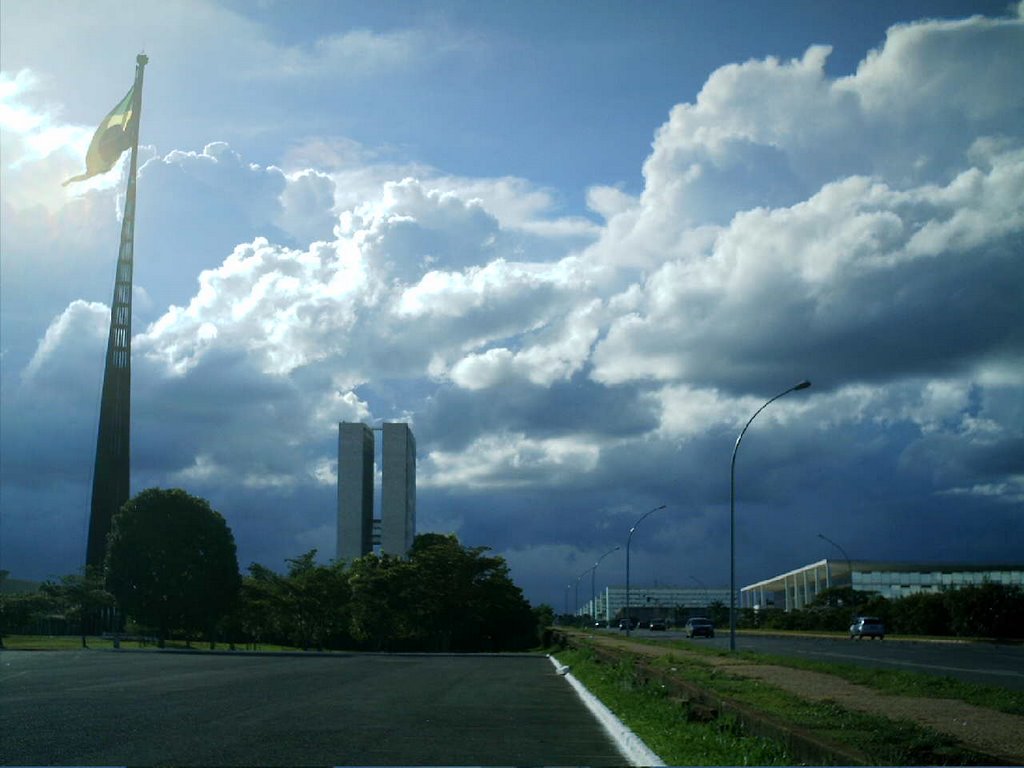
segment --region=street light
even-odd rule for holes
[[[708,606],[709,598],[709,589],[707,585],[700,579],[692,575],[688,577],[704,589],[705,604],[705,608],[709,607]]]
[[[745,433],[755,418],[769,405],[776,400],[791,392],[808,388],[812,385],[809,380],[804,380],[771,398],[762,405],[749,419],[737,438],[732,455],[731,464],[730,491],[730,651],[735,651],[736,605],[735,566],[735,468],[737,451]]]
[[[819,532],[818,537],[831,544],[839,550],[847,561],[848,569],[852,589],[852,563],[844,548],[834,541],[820,533]]]
[[[665,509],[667,505],[662,505],[650,510],[640,517],[630,529],[627,539],[626,558],[626,604],[625,608],[626,630],[628,637],[631,630],[630,597],[630,547],[631,537],[640,523],[648,516],[654,512]]]
[[[591,571],[592,593],[592,619],[596,622],[597,617],[596,612],[596,599],[595,576],[597,567],[604,558],[612,553],[621,549],[621,546],[616,546],[609,550],[602,555],[601,556],[590,570]]]

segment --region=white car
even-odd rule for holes
[[[885,631],[884,623],[878,617],[862,616],[856,618],[849,628],[850,639],[861,639],[865,637],[884,639]]]

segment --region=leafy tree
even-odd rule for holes
[[[1002,638],[1024,636],[1024,590],[1017,586],[986,582],[979,585],[969,585],[944,592],[945,602],[949,611],[951,627],[954,633],[959,636],[991,637]]]
[[[346,633],[348,621],[347,611],[350,595],[350,590],[343,563],[335,563],[329,566],[318,565],[315,561],[317,550],[313,549],[297,558],[287,560],[289,567],[287,578],[278,583],[282,589],[284,604],[287,608],[285,619],[292,631],[294,643],[305,649],[312,647],[323,649],[331,640],[333,645]]]
[[[54,600],[58,609],[62,611],[65,618],[74,621],[78,624],[82,648],[88,647],[86,639],[89,621],[102,609],[113,605],[115,598],[105,589],[103,573],[94,567],[86,567],[81,574],[71,574],[60,577],[59,583],[46,582],[41,587],[41,591]]]
[[[849,586],[836,586],[823,590],[811,601],[810,606],[814,607],[843,608],[847,613],[856,612],[858,606],[864,603],[866,599],[866,594]]]
[[[350,631],[353,638],[361,644],[374,650],[410,650],[421,646],[426,628],[418,623],[420,608],[417,604],[420,593],[415,584],[416,575],[411,562],[388,555],[369,554],[355,560],[349,569],[350,603]]]
[[[905,596],[891,602],[889,615],[890,623],[889,631],[906,634],[945,635],[950,633],[950,616],[944,593],[922,593],[924,592]]]
[[[729,607],[719,600],[714,600],[708,604],[707,609],[708,618],[717,626],[725,626],[729,624]]]
[[[232,534],[223,517],[211,508],[206,500],[192,496],[180,489],[166,490],[152,487],[127,502],[115,516],[109,536],[106,569],[107,585],[125,615],[158,628],[161,648],[170,630],[180,628],[186,631],[206,629],[212,643],[216,621],[230,611],[237,599],[240,583],[235,543]]]
[[[372,649],[452,651],[494,650],[536,646],[537,619],[518,587],[509,578],[507,566],[502,558],[487,555],[485,547],[471,548],[462,546],[455,536],[430,533],[417,536],[406,560],[390,556],[367,555],[353,562],[349,571],[351,632],[357,641]]]
[[[229,624],[238,632],[256,644],[269,641],[287,642],[286,633],[287,621],[285,617],[285,598],[282,577],[270,569],[257,563],[252,563],[249,567],[249,574],[242,579],[239,600],[229,619]]]

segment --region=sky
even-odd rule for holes
[[[338,422],[409,421],[417,440],[417,530],[447,533],[503,556],[529,600],[563,609],[589,598],[590,568],[612,548],[595,572],[596,587],[624,584],[628,530],[654,507],[630,539],[632,585],[729,585],[730,463],[738,433],[765,401],[807,378],[814,386],[779,398],[753,420],[736,456],[736,575],[738,587],[823,558],[1021,564],[1024,547],[1024,30],[1024,3],[943,1],[845,2],[330,2],[5,0],[0,6],[0,567],[28,580],[77,572],[84,562],[102,371],[127,166],[70,187],[97,124],[132,85],[136,53],[146,52],[134,271],[132,490],[176,486],[208,499],[232,527],[242,568],[255,561],[275,569],[314,547],[324,563],[335,556]]]

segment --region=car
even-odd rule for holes
[[[618,626],[620,630],[632,630],[638,628],[640,622],[638,618],[633,617],[629,619],[624,618],[619,620]]]
[[[709,619],[703,618],[690,618],[685,625],[685,633],[686,637],[691,638],[702,636],[710,638],[714,638],[714,625]]]
[[[654,619],[650,621],[648,626],[650,630],[655,631],[665,631],[667,628],[667,624],[665,620],[661,619]]]
[[[880,618],[869,616],[861,616],[855,618],[849,629],[850,639],[861,639],[865,637],[877,638],[884,641],[885,631],[885,626]]]

